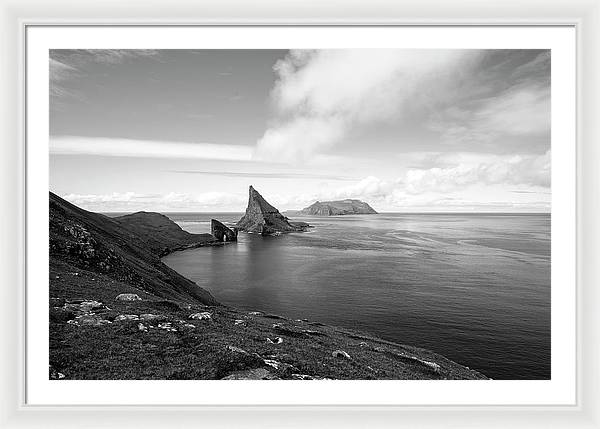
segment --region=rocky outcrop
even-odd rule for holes
[[[248,206],[244,215],[238,222],[236,226],[239,230],[252,233],[258,233],[264,235],[269,235],[281,233],[304,231],[309,225],[303,222],[292,222],[286,217],[281,214],[276,208],[271,205],[251,186],[249,188],[249,195]]]
[[[215,219],[211,219],[211,235],[215,237],[218,241],[223,242],[228,242],[237,241],[237,234],[238,232],[236,228],[232,229],[228,227],[219,221]]]
[[[303,215],[320,216],[331,216],[357,214],[377,214],[377,212],[365,202],[354,199],[344,199],[346,200],[334,201],[317,202],[301,210],[299,214]]]

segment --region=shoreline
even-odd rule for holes
[[[231,243],[211,241],[207,234],[189,234],[165,216],[154,213],[139,213],[116,219],[87,212],[50,193],[50,298],[49,302],[50,378],[79,379],[275,379],[299,380],[338,379],[356,380],[381,379],[489,379],[484,375],[427,349],[386,341],[375,336],[303,319],[292,319],[258,311],[242,311],[218,302],[209,292],[163,263],[160,258],[177,251]]]

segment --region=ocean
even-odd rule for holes
[[[334,217],[302,217],[313,226],[308,232],[287,234],[271,237],[240,233],[238,243],[223,246],[199,248],[174,253],[162,259],[166,264],[211,292],[219,302],[245,310],[261,310],[296,319],[302,318],[361,331],[396,342],[430,349],[495,379],[550,379],[550,225],[550,214],[386,214]],[[234,224],[243,213],[165,213],[185,230],[196,233],[209,232],[211,218]]]

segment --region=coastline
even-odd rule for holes
[[[50,290],[50,379],[278,379],[301,380],[330,379],[488,379],[484,375],[426,349],[385,341],[374,336],[302,319],[293,320],[259,311],[240,311],[217,302],[208,292],[162,263],[160,255],[193,248],[226,244],[185,232],[165,216],[154,213],[136,213],[134,225],[83,210],[51,194]]]

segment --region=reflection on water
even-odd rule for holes
[[[390,340],[429,348],[495,378],[550,378],[550,215],[400,214],[306,218],[315,228],[308,232],[269,237],[240,233],[238,243],[224,246],[194,249],[168,255],[164,260],[171,267],[210,291],[221,302],[243,309],[252,310],[260,309],[294,318],[305,318],[368,332]],[[230,223],[239,219],[240,214],[167,214],[185,229],[194,232],[207,232],[207,221],[213,216]]]

